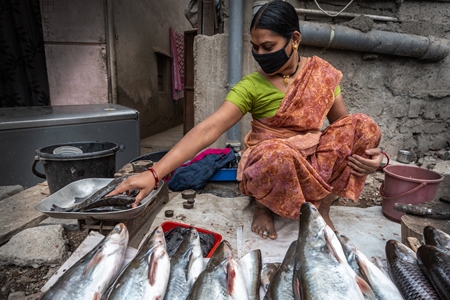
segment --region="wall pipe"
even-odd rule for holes
[[[229,20],[230,28],[229,26],[228,61],[228,89],[231,89],[234,85],[238,83],[242,76],[242,48],[243,40],[242,42],[243,30],[243,0],[230,0],[230,16]],[[233,147],[235,151],[240,151],[241,147],[240,138],[240,121],[227,131],[227,144],[229,144]]]
[[[300,24],[300,29],[302,36],[301,45],[356,51],[378,53],[418,58],[422,60],[438,61],[444,58],[448,55],[450,47],[450,41],[445,39],[438,38],[431,36],[422,36],[384,31],[373,30],[365,33],[358,30],[343,26],[301,21]]]
[[[107,18],[106,23],[106,27],[107,35],[106,33],[107,55],[107,67],[109,86],[108,90],[109,94],[109,99],[110,103],[114,103],[117,104],[117,79],[116,66],[115,35],[113,13],[113,4],[114,4],[112,0],[106,0],[106,8],[107,12],[106,17]]]
[[[340,12],[337,17],[345,17],[354,18],[362,15],[376,21],[395,22],[399,22],[399,19],[394,17],[381,16],[375,15],[371,15],[354,13],[344,12]],[[297,8],[295,9],[298,14],[306,14],[319,15],[328,16],[323,12],[319,10]],[[329,13],[334,15],[338,13],[337,12],[331,11],[326,11]]]

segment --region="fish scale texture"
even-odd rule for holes
[[[410,263],[405,263],[398,261],[392,265],[391,269],[395,282],[405,299],[412,300],[426,299],[429,300],[439,300],[441,299],[431,284],[421,271],[418,265],[414,265]]]

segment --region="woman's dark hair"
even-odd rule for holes
[[[298,15],[297,14],[294,7],[290,3],[280,0],[274,0],[268,2],[261,7],[254,16],[251,23],[250,31],[254,28],[266,29],[274,32],[289,40],[295,30],[300,32]]]

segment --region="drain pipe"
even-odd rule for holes
[[[229,55],[228,60],[228,88],[229,90],[238,83],[242,76],[242,52],[243,20],[243,0],[230,0],[229,25],[230,23],[229,32],[229,36],[228,51]],[[240,121],[227,131],[227,144],[231,145],[235,151],[239,152],[241,150],[240,135]]]
[[[335,49],[378,53],[410,57],[414,57],[423,60],[434,61],[438,61],[444,58],[448,55],[450,48],[450,41],[445,39],[438,38],[431,36],[422,36],[383,31],[374,30],[364,33],[358,30],[343,26],[301,21],[299,26],[302,36],[301,45]]]
[[[107,17],[106,23],[106,27],[107,35],[106,33],[107,55],[107,68],[109,85],[108,89],[109,95],[109,99],[110,103],[117,104],[117,80],[116,67],[115,34],[113,18],[113,0],[106,0],[106,12],[107,10],[106,19]]]

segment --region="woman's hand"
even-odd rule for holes
[[[134,189],[138,189],[139,191],[138,195],[135,197],[135,201],[132,205],[133,208],[137,206],[145,197],[149,195],[154,188],[156,183],[154,177],[150,171],[146,171],[129,177],[124,181],[118,185],[115,189],[106,196],[111,196],[120,194]]]
[[[353,169],[351,173],[357,176],[363,176],[375,172],[379,167],[383,159],[383,155],[380,148],[374,148],[370,149],[366,149],[365,152],[370,158],[365,158],[359,155],[354,154],[349,157],[349,161],[348,165],[352,167]]]

